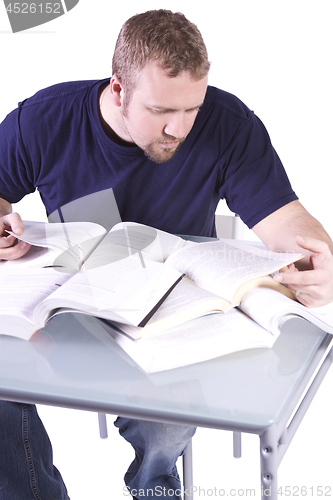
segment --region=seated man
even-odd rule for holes
[[[40,91],[34,96],[22,102],[0,125],[0,259],[19,259],[30,247],[5,234],[8,227],[20,235],[24,230],[20,215],[12,213],[11,204],[38,188],[48,215],[68,203],[93,193],[112,188],[122,220],[139,222],[173,233],[206,236],[215,236],[215,209],[220,198],[226,199],[228,204],[271,250],[300,251],[306,255],[300,271],[293,265],[275,278],[289,286],[305,306],[316,306],[333,301],[333,267],[332,242],[320,223],[309,214],[298,200],[262,123],[237,97],[207,85],[209,65],[206,48],[198,29],[181,14],[158,10],[134,16],[122,26],[114,54],[111,80],[62,83]],[[68,498],[66,488],[58,471],[53,467],[51,446],[34,406],[3,401],[0,406],[0,488],[2,500],[62,500]],[[175,463],[196,431],[193,427],[167,425],[118,417],[115,424],[123,436],[135,449],[135,458],[125,476],[126,485],[136,498],[145,498],[145,491],[164,488],[170,499],[179,499],[180,483]]]

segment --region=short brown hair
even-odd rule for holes
[[[138,73],[149,61],[159,60],[162,68],[166,70],[170,77],[175,77],[184,71],[188,71],[193,79],[199,80],[207,75],[210,65],[208,59],[207,50],[201,34],[196,25],[188,21],[183,14],[161,9],[162,10],[152,10],[132,17],[126,21],[121,30],[116,45],[112,65],[112,71],[122,82],[127,93],[131,93],[136,84]]]

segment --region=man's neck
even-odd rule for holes
[[[101,92],[99,98],[99,112],[103,127],[105,131],[112,141],[124,146],[131,147],[136,146],[134,142],[128,141],[127,135],[123,131],[123,122],[121,112],[121,108],[114,106],[111,98],[110,91],[110,87],[109,83]]]

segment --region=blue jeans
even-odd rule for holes
[[[46,432],[34,405],[0,401],[0,500],[68,500],[68,496],[66,488],[59,472],[53,465],[51,444]]]
[[[177,500],[181,499],[181,484],[176,466],[177,459],[184,452],[196,429],[191,427],[130,419],[118,417],[114,425],[119,428],[120,434],[132,445],[135,451],[135,457],[124,477],[125,483],[130,494],[137,499],[158,499]]]
[[[53,465],[51,443],[34,405],[0,401],[0,500],[69,500],[66,487],[59,472]],[[177,459],[182,453],[195,432],[195,428],[190,427],[149,422],[118,417],[115,424],[119,429],[120,434],[132,445],[135,451],[135,458],[124,477],[128,490],[124,492],[124,498],[131,498],[130,495],[139,499],[148,497],[152,500],[166,498],[170,500],[179,500],[181,486],[175,463]]]

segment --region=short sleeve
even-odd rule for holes
[[[250,229],[261,220],[286,204],[298,198],[292,188],[282,163],[271,143],[270,138],[266,129],[260,120],[254,113],[250,112],[246,120],[240,123],[230,142],[222,155],[221,162],[219,192],[220,198],[225,198],[229,207],[233,212],[238,214]]]
[[[32,172],[23,144],[19,127],[19,117],[20,109],[18,108],[9,114],[0,125],[0,196],[11,203],[16,203],[26,195],[34,191],[35,189]]]

